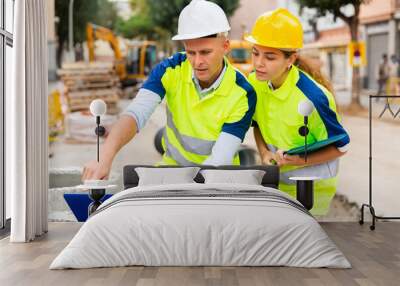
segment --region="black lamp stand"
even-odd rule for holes
[[[314,201],[314,182],[313,180],[304,178],[305,179],[302,179],[296,180],[296,199],[303,204],[304,207],[309,210],[312,209]],[[305,141],[305,145],[304,159],[306,163],[307,161],[307,135],[309,134],[308,121],[308,116],[304,116],[304,125],[299,128],[299,134],[304,137]]]
[[[88,214],[89,216],[97,210],[97,209],[101,204],[101,199],[105,194],[106,193],[106,189],[90,189],[89,192],[89,197],[92,201],[89,206],[88,209]],[[100,125],[100,116],[96,116],[96,124],[97,126],[95,130],[95,134],[97,135],[97,162],[99,162],[99,151],[100,147],[99,144],[99,140],[100,136],[104,136],[105,132],[105,128],[104,127]]]
[[[361,225],[364,224],[364,210],[366,207],[370,211],[372,218],[372,223],[370,226],[370,230],[375,230],[375,224],[377,219],[382,219],[399,220],[400,218],[399,216],[378,216],[373,205],[372,194],[373,187],[372,184],[373,177],[372,170],[373,157],[372,156],[372,102],[373,98],[382,98],[386,99],[386,104],[383,110],[379,116],[380,119],[387,109],[388,109],[391,115],[395,118],[399,114],[400,110],[395,113],[391,110],[389,103],[390,98],[396,99],[400,98],[400,96],[393,95],[377,96],[370,95],[369,98],[369,200],[368,204],[366,203],[362,204],[360,211],[360,218],[359,222]]]

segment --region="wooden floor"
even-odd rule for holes
[[[370,231],[368,225],[361,226],[356,223],[320,223],[349,260],[354,268],[348,270],[332,269],[312,269],[281,267],[132,267],[77,270],[48,270],[49,265],[55,257],[66,245],[80,227],[78,223],[50,223],[49,233],[29,244],[10,244],[7,238],[0,241],[0,286],[35,285],[71,286],[80,285],[138,285],[142,286],[159,285],[175,286],[182,285],[225,285],[229,286],[240,285],[258,286],[265,285],[370,285],[400,285],[400,223],[392,222],[378,222],[376,231]]]

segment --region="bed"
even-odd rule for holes
[[[139,167],[151,168],[151,166],[130,165],[124,167],[124,191],[118,193],[103,203],[81,228],[72,240],[52,262],[50,269],[110,267],[141,265],[148,266],[273,266],[351,268],[350,263],[332,241],[314,218],[303,205],[277,189],[279,178],[279,169],[274,166],[261,166],[245,167],[223,166],[219,167],[201,166],[202,170],[216,169],[221,170],[248,170],[255,169],[265,171],[260,185],[229,183],[204,183],[203,175],[199,172],[192,183],[138,186],[139,178],[137,171]]]

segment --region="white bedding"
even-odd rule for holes
[[[118,193],[101,205],[97,212],[86,222],[68,245],[51,264],[50,269],[108,267],[135,265],[156,266],[278,266],[351,268],[350,264],[313,217],[294,200],[285,194],[275,189],[252,185],[226,184],[192,184],[135,187]],[[172,191],[173,196],[154,197],[154,194],[166,194]],[[191,193],[202,194],[192,197]]]

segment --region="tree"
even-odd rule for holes
[[[191,0],[166,0],[162,1],[156,0],[148,0],[147,3],[150,11],[149,16],[151,17],[154,24],[159,27],[162,27],[172,35],[176,33],[178,24],[178,19],[179,15],[183,8],[191,2]],[[214,2],[220,6],[224,10],[228,17],[232,15],[239,6],[239,0],[214,0]]]
[[[338,17],[345,22],[349,28],[351,36],[351,41],[355,42],[359,42],[359,18],[360,6],[363,4],[368,4],[371,0],[334,0],[336,1],[328,0],[297,0],[300,5],[300,9],[306,8],[314,8],[316,11],[316,17],[324,16],[329,13],[333,15],[335,22]],[[352,67],[352,105],[360,106],[360,78],[359,80],[360,71],[359,67]],[[351,6],[353,7],[353,12],[351,15],[347,15],[344,11],[344,7]]]
[[[98,2],[98,10],[95,16],[95,24],[106,27],[112,30],[114,30],[116,27],[117,22],[121,19],[118,14],[117,10],[113,3],[108,0],[97,0]]]
[[[157,40],[160,45],[163,46],[164,50],[171,50],[172,47],[171,36],[176,33],[177,29],[179,15],[183,8],[191,2],[191,0],[166,0],[162,1],[156,0],[130,0],[133,16],[126,21],[120,21],[117,25],[117,31],[127,38],[144,38],[153,40]],[[215,0],[214,2],[221,6],[228,16],[232,15],[235,10],[239,7],[239,0]]]
[[[129,38],[129,39],[142,37],[148,39],[156,39],[155,32],[155,27],[151,20],[147,15],[139,14],[129,18],[129,19],[125,21],[123,20],[119,20],[116,25],[116,31],[120,34],[125,38]]]
[[[130,0],[130,4],[132,11],[132,16],[127,20],[122,20],[118,21],[116,27],[116,31],[124,37],[127,38],[143,38],[152,40],[156,40],[158,37],[157,32],[157,28],[153,22],[149,14],[149,8],[146,0]]]
[[[74,44],[79,42],[81,43],[86,40],[86,25],[89,21],[109,28],[113,28],[118,18],[116,10],[113,3],[106,0],[74,0],[73,11],[73,40]],[[60,67],[62,52],[67,45],[68,39],[69,1],[65,0],[55,0],[55,14],[59,20],[56,29],[58,45],[57,54],[57,63]]]

